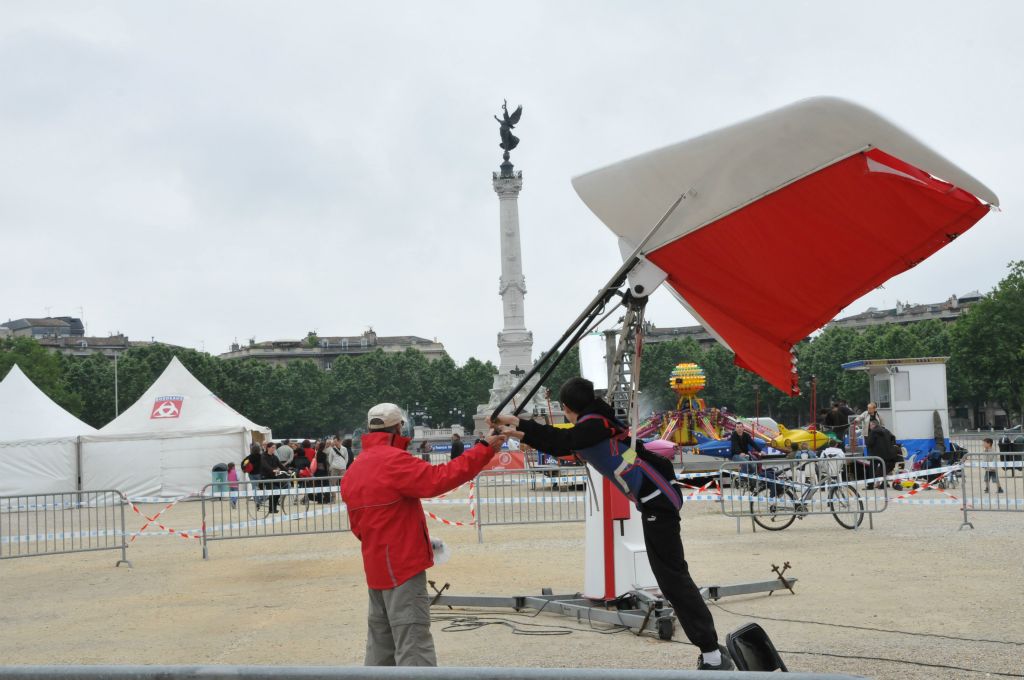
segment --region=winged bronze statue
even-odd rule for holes
[[[517,107],[515,111],[509,114],[507,106],[507,100],[505,100],[502,109],[503,113],[501,118],[494,116],[495,120],[500,124],[500,130],[501,142],[499,145],[504,151],[504,159],[508,160],[510,151],[517,147],[519,142],[519,138],[512,134],[512,130],[519,121],[522,114],[522,106]]]

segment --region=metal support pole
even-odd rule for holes
[[[118,354],[116,350],[114,352],[114,387],[115,411],[114,416],[117,417],[119,413],[118,398]]]
[[[126,549],[127,551],[127,535],[126,528],[125,505],[128,501],[127,498],[122,496],[120,506],[121,532],[120,530],[121,540],[121,559],[115,564],[115,568],[120,566],[122,563],[127,565],[131,569],[133,564],[127,559]]]
[[[82,488],[82,437],[77,435],[76,440],[76,490],[81,492]]]
[[[201,515],[202,519],[201,530],[202,538],[201,536],[202,556],[204,560],[208,559],[207,525],[206,508],[206,500],[205,493],[204,493],[207,487],[201,493],[200,499],[201,505]]]
[[[477,527],[478,543],[483,543],[482,521],[481,504],[480,476],[478,474],[477,479],[477,492],[475,500],[476,508],[476,521]]]
[[[975,528],[968,518],[967,499],[967,484],[965,480],[962,507],[963,517],[963,521],[958,529],[958,531],[968,527],[973,530]],[[965,479],[966,481],[966,474]]]

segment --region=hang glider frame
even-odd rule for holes
[[[642,347],[643,313],[648,297],[665,280],[666,274],[642,257],[643,249],[685,200],[688,192],[683,192],[673,203],[581,313],[556,342],[524,375],[492,412],[492,420],[502,413],[536,375],[540,377],[512,413],[517,416],[532,399],[572,348],[620,305],[627,309],[620,328],[609,381],[609,397],[618,418],[627,423],[635,409],[634,396],[639,385],[639,351]],[[608,304],[616,297],[621,298],[616,305],[606,311]],[[633,283],[624,289],[631,274],[635,277]]]

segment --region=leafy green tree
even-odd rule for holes
[[[955,367],[957,389],[977,407],[984,401],[997,400],[1006,406],[1010,413],[1016,412],[1018,420],[1024,416],[1024,261],[1016,261],[1009,264],[1010,272],[988,296],[967,310],[956,323],[953,332],[951,365]]]
[[[67,390],[79,396],[82,402],[81,412],[77,414],[79,418],[93,427],[101,428],[115,418],[115,413],[113,361],[102,354],[97,353],[84,357],[74,357],[68,358],[62,380]]]
[[[447,427],[456,422],[461,422],[462,418],[455,413],[461,412],[464,405],[458,378],[458,370],[455,362],[446,354],[431,362],[426,362],[424,383],[422,387],[426,400],[426,408],[429,422],[436,427]]]
[[[419,393],[421,377],[416,375],[396,375],[399,362],[394,362],[382,350],[378,349],[373,352],[358,356],[344,356],[334,362],[326,388],[326,417],[332,431],[348,432],[365,427],[366,412],[375,404],[384,401],[390,401],[404,408],[408,406],[408,396]],[[412,371],[418,362],[407,359],[403,364]]]
[[[325,381],[325,410],[329,430],[335,433],[344,434],[360,427],[365,416],[365,411],[359,414],[360,406],[366,401],[362,392],[363,386],[358,377],[359,368],[356,364],[360,357],[340,356],[333,363],[330,375]]]
[[[548,378],[544,382],[540,395],[544,396],[544,390],[550,390],[550,396],[553,401],[557,401],[560,389],[563,384],[571,378],[577,377],[581,377],[581,365],[580,360],[579,347],[575,346],[568,351]]]
[[[256,423],[270,427],[277,417],[276,393],[272,379],[274,367],[269,364],[251,359],[243,360],[221,360],[222,384],[218,394],[224,401],[237,411]]]
[[[476,412],[479,405],[488,403],[494,377],[498,371],[497,367],[490,361],[483,362],[471,357],[458,371],[458,379],[460,387],[460,395],[458,405],[463,414],[462,425],[470,431],[474,427],[473,416]]]
[[[274,392],[278,396],[276,419],[273,429],[275,436],[296,438],[301,437],[316,437],[327,432],[325,408],[324,385],[325,375],[313,361],[302,359],[290,362],[282,366],[275,366],[271,376]]]
[[[951,351],[951,324],[934,319],[911,324],[908,328],[916,336],[922,356],[936,357],[949,356]]]
[[[704,368],[707,379],[707,386],[701,395],[709,406],[727,408],[732,411],[738,411],[737,403],[739,396],[736,391],[736,376],[740,369],[735,366],[734,359],[734,354],[720,345],[716,344],[705,348],[702,355],[694,360]]]

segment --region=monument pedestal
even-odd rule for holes
[[[478,405],[478,411],[474,416],[474,431],[478,436],[487,432],[486,422],[500,402],[508,395],[518,382],[519,378],[508,373],[504,374],[500,373],[494,376],[494,383],[490,390],[488,403]],[[522,404],[519,400],[515,399],[503,409],[502,413],[511,413],[518,409],[523,416],[539,416],[543,422],[545,415],[549,418],[548,423],[562,423],[564,415],[557,401],[548,402],[541,389],[530,403],[519,409]],[[537,383],[535,379],[530,381],[522,391],[525,396]]]

